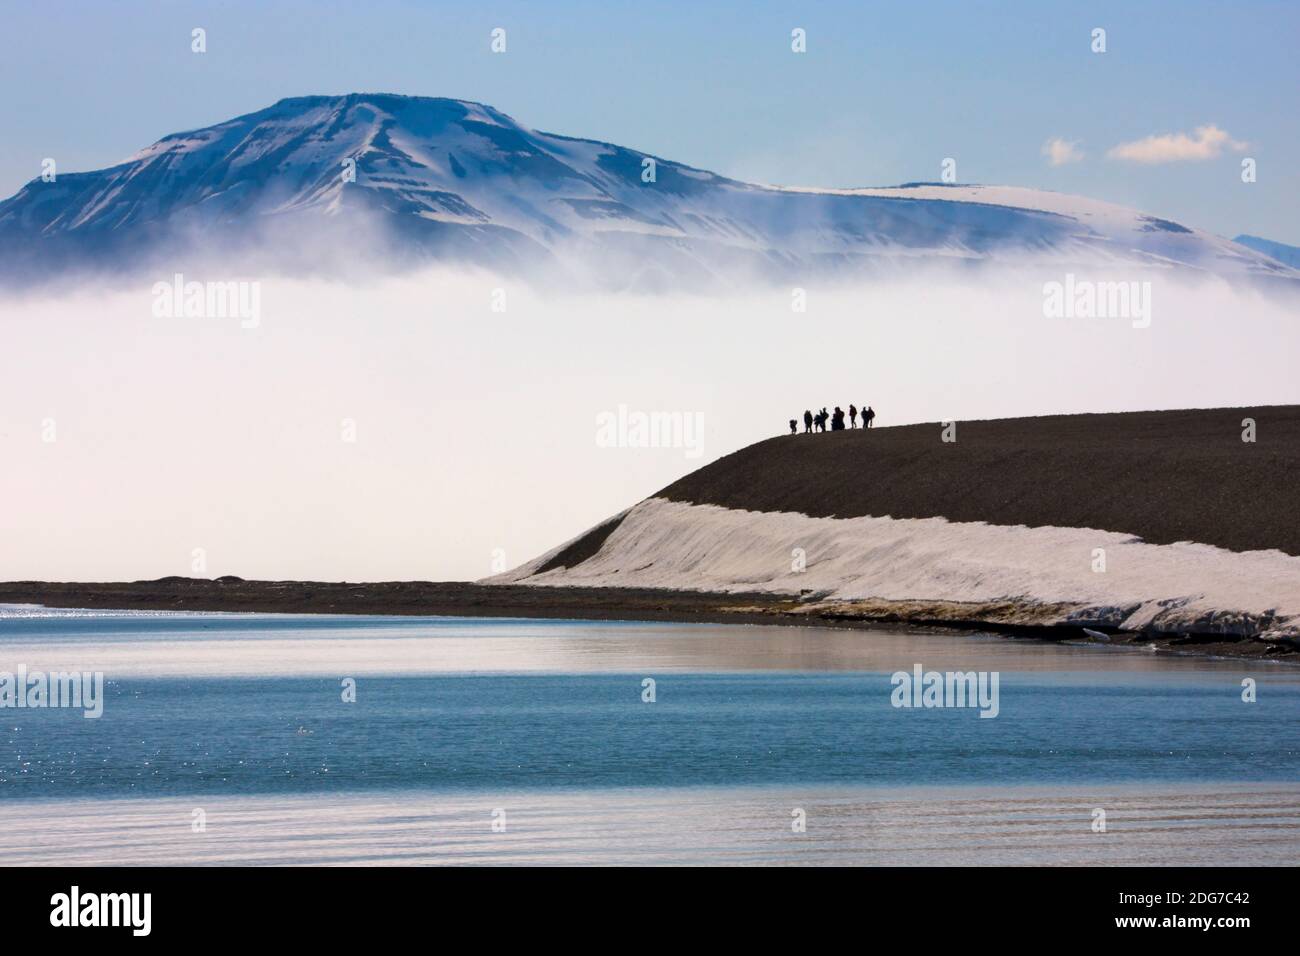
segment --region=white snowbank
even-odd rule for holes
[[[814,518],[798,513],[760,513],[650,498],[631,509],[597,554],[576,566],[531,576],[556,550],[493,580],[544,585],[627,586],[726,591],[823,592],[831,600],[1064,603],[1100,610],[1115,609],[1109,621],[1126,629],[1218,629],[1209,623],[1226,615],[1276,616],[1266,627],[1270,634],[1300,636],[1300,559],[1275,550],[1238,553],[1199,543],[1148,544],[1126,534],[1078,528],[1007,526],[949,521],[945,519]],[[802,549],[807,570],[797,572],[798,549]],[[1097,571],[1099,552],[1104,551],[1104,571]]]

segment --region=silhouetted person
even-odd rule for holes
[[[790,419],[789,421],[790,433],[793,435],[797,434],[797,419]]]
[[[827,422],[830,416],[829,413],[824,406],[820,413],[820,430],[824,433],[826,430]]]
[[[811,433],[813,424],[813,416],[810,410],[805,410],[803,417],[805,428],[805,433]]]
[[[873,422],[875,417],[875,413],[872,407],[868,406],[866,410],[863,413],[864,427],[872,427]]]
[[[831,430],[844,430],[845,427],[844,422],[845,412],[838,406],[836,406],[831,422]]]
[[[857,410],[856,405],[851,404],[849,410],[850,428],[856,428]]]

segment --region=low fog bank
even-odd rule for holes
[[[563,286],[441,268],[363,281],[269,278],[235,291],[224,314],[187,314],[185,282],[229,279],[228,275],[185,271],[173,295],[173,274],[0,298],[0,489],[6,512],[0,579],[114,580],[183,575],[355,580],[480,578],[521,563],[723,454],[781,432],[807,408],[872,404],[879,425],[1059,413],[1296,403],[1300,299],[1162,273],[1090,273],[1042,264],[1026,270],[918,271],[863,280],[753,285],[720,294],[569,292]],[[1086,282],[1138,281],[1124,315],[1101,317],[1084,307]],[[1055,308],[1051,282],[1072,305]]]

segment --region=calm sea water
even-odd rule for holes
[[[1225,862],[1296,862],[1300,853],[1300,670],[1272,665],[1157,658],[1151,654],[941,634],[754,627],[498,620],[42,612],[0,609],[0,670],[99,670],[106,680],[103,717],[90,721],[74,710],[0,709],[0,824],[33,837],[0,854],[4,862],[706,862],[886,862],[902,840],[913,848],[904,862]],[[926,669],[999,672],[999,716],[982,720],[975,709],[901,709],[892,707],[890,673],[919,664]],[[1108,833],[1093,832],[1097,808],[1109,810]],[[1256,681],[1257,702],[1242,702],[1242,679]],[[644,701],[646,678],[654,680],[654,702]]]

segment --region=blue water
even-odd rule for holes
[[[1292,865],[1300,853],[1300,668],[940,632],[561,621],[32,611],[0,605],[0,671],[100,671],[107,681],[102,718],[85,720],[80,710],[0,708],[0,830],[23,834],[0,854],[5,864],[102,865],[392,863],[700,863],[1200,865]],[[921,664],[926,671],[986,671],[1000,674],[999,716],[982,720],[977,709],[894,709],[890,674]],[[1258,682],[1258,702],[1241,701],[1243,679]],[[1104,838],[1092,830],[1096,807],[1109,814]],[[356,680],[356,703],[341,699],[344,677]],[[806,814],[806,833],[790,829],[794,809]],[[646,677],[656,679],[654,703],[641,700]],[[191,827],[200,810],[207,829]]]
[[[982,720],[975,709],[902,710],[891,707],[888,673],[677,673],[657,675],[656,702],[641,701],[643,673],[467,674],[359,677],[356,703],[343,703],[338,678],[292,676],[187,678],[109,677],[103,718],[87,721],[79,711],[0,711],[0,797],[14,798],[128,795],[308,793],[416,788],[455,791],[513,789],[853,784],[926,785],[1152,781],[1294,781],[1300,778],[1300,687],[1294,681],[1267,685],[1259,703],[1243,704],[1236,675],[1211,671],[1162,674],[1009,673],[1002,670],[999,717]]]

